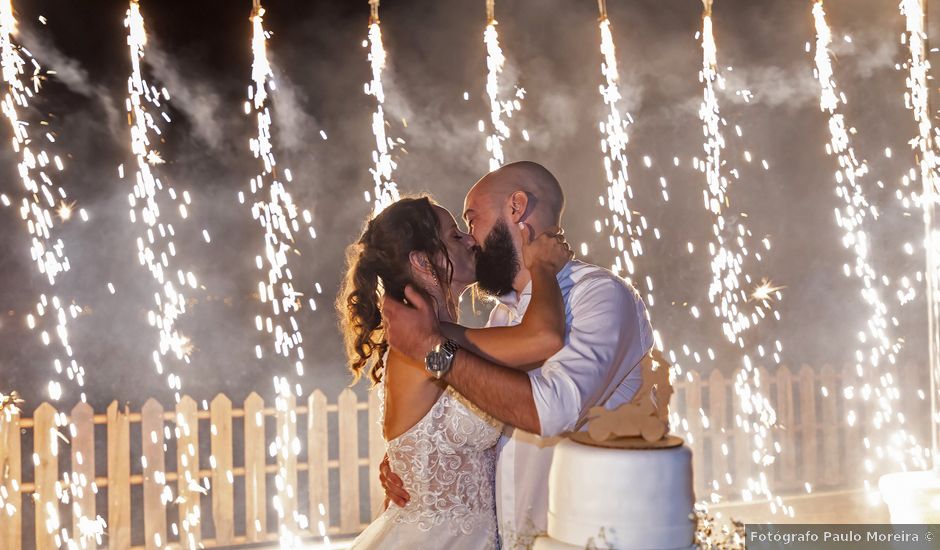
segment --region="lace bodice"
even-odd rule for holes
[[[449,386],[441,395],[425,416],[409,430],[386,444],[391,470],[400,476],[411,498],[396,516],[396,522],[415,523],[420,530],[427,531],[445,524],[454,534],[468,535],[492,530],[495,537],[495,497],[494,493],[496,454],[495,446],[502,431],[502,425],[475,407]],[[383,381],[377,388],[383,419],[385,407],[385,389]]]

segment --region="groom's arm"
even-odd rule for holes
[[[524,372],[502,366],[480,357],[465,349],[459,349],[449,372],[443,379],[477,406],[495,418],[534,433],[539,433],[540,425],[529,376]],[[391,347],[423,364],[424,359],[433,347],[441,342],[443,337],[435,311],[429,302],[409,285],[404,289],[408,305],[387,296],[382,299],[382,314],[387,340]]]
[[[460,349],[457,353],[450,371],[444,377],[445,381],[482,410],[501,421],[530,432],[538,434],[541,430],[539,418],[532,392],[532,387],[529,375],[525,372],[501,366],[478,356],[465,349]]]
[[[575,429],[580,415],[587,405],[596,404],[598,399],[611,384],[622,383],[630,368],[635,366],[652,345],[652,338],[645,312],[635,291],[610,277],[585,283],[572,298],[572,320],[566,345],[538,369],[525,373],[502,367],[463,350],[458,351],[450,373],[444,379],[490,415],[530,432],[545,436],[552,436]],[[421,361],[442,338],[436,315],[427,300],[409,287],[404,291],[411,307],[388,297],[383,299],[383,317],[389,345],[410,357]]]
[[[537,369],[526,372],[509,372],[465,350],[459,350],[451,370],[444,378],[452,386],[487,413],[518,428],[546,437],[554,436],[576,429],[582,412],[592,404],[599,404],[608,389],[621,383],[629,371],[645,354],[652,343],[651,334],[643,330],[649,324],[638,308],[639,298],[634,291],[618,280],[606,277],[598,277],[581,283],[570,295],[571,321],[565,345]]]

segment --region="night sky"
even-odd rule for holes
[[[783,341],[785,365],[849,365],[868,314],[858,295],[859,282],[842,275],[842,265],[853,260],[834,221],[836,159],[826,156],[827,118],[819,110],[812,55],[803,46],[815,40],[809,1],[717,0],[714,29],[727,89],[719,96],[728,144],[725,170],[741,170],[730,189],[733,212],[744,212],[757,241],[767,235],[774,245],[751,275],[784,286],[780,323],[766,323],[747,337],[753,343]],[[142,1],[150,41],[145,58],[148,79],[165,85],[172,97],[159,175],[194,196],[189,221],[176,221],[179,265],[196,273],[203,288],[191,292],[191,312],[179,325],[195,346],[190,366],[167,362],[183,379],[183,391],[200,400],[224,391],[238,402],[252,390],[271,396],[273,375],[291,373],[288,361],[254,359],[254,345],[269,340],[255,330],[257,274],[253,259],[261,249],[261,232],[236,195],[261,168],[247,146],[255,124],[242,112],[251,71],[249,1]],[[69,159],[59,181],[92,219],[65,223],[61,232],[73,269],[61,276],[54,292],[83,306],[86,313],[69,324],[77,359],[87,368],[87,396],[97,408],[116,398],[137,407],[149,396],[171,404],[172,394],[149,360],[158,335],[145,321],[154,288],[148,272],[136,262],[136,228],[128,220],[128,181],[118,179],[118,165],[132,163],[124,105],[129,67],[122,1],[18,2],[21,39],[41,64],[54,71],[24,118],[47,121],[59,139],[49,149]],[[362,93],[370,71],[364,47],[369,13],[367,1],[291,2],[265,1],[269,56],[275,65],[274,144],[279,164],[292,168],[294,201],[313,212],[318,239],[301,238],[294,284],[317,302],[317,310],[300,315],[307,357],[304,388],[323,388],[331,397],[349,382],[332,304],[343,269],[344,248],[355,240],[371,208],[362,195],[373,186],[370,174],[374,99]],[[692,157],[702,157],[700,49],[701,3],[697,1],[610,0],[608,8],[618,53],[624,109],[634,116],[629,145],[634,205],[663,236],[649,241],[638,273],[655,279],[653,321],[672,349],[714,347],[719,359],[690,368],[731,372],[740,366],[740,355],[726,345],[707,305],[709,217],[702,204],[705,175],[692,170]],[[484,1],[387,1],[380,11],[389,64],[384,75],[389,136],[406,141],[395,153],[395,179],[405,193],[428,192],[457,214],[467,188],[486,172],[488,156],[476,121],[490,117],[485,93]],[[614,256],[593,223],[607,213],[596,198],[606,190],[597,123],[607,115],[597,90],[601,81],[596,2],[590,0],[503,0],[496,3],[501,44],[509,60],[504,79],[526,89],[522,111],[510,121],[515,136],[506,146],[507,160],[531,159],[545,164],[560,179],[569,199],[564,222],[570,242],[589,246],[585,260],[608,266]],[[834,35],[834,74],[849,102],[845,112],[858,154],[871,165],[863,186],[882,214],[872,226],[874,265],[892,280],[883,295],[900,323],[894,334],[907,342],[900,361],[906,370],[923,366],[925,322],[922,299],[900,307],[894,293],[899,276],[912,275],[922,264],[922,224],[894,198],[902,178],[915,164],[908,142],[917,131],[903,101],[906,51],[898,42],[904,23],[893,0],[834,0],[826,4]],[[27,411],[46,397],[45,383],[54,376],[51,353],[26,326],[25,317],[47,286],[29,256],[29,238],[16,206],[23,196],[9,145],[0,148],[0,190],[15,202],[0,213],[0,392],[15,388],[28,399]],[[64,381],[64,404],[78,400],[76,387]],[[667,179],[670,201],[661,200],[659,177]],[[692,304],[705,311],[701,321],[690,318]],[[915,243],[913,256],[901,252],[903,242]],[[203,227],[213,236],[211,245],[200,238]]]

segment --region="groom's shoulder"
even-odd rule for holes
[[[569,275],[572,294],[572,298],[600,293],[608,295],[612,298],[620,296],[636,301],[641,301],[640,295],[634,287],[628,282],[608,269],[589,263],[574,260],[569,263],[570,269]]]

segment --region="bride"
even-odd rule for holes
[[[402,301],[406,284],[428,297],[435,305],[445,333],[462,346],[504,365],[527,370],[538,366],[562,347],[564,338],[564,305],[555,275],[572,256],[566,242],[556,234],[546,234],[534,239],[524,230],[523,262],[532,274],[532,297],[523,321],[517,326],[471,329],[457,326],[458,297],[475,282],[476,243],[470,235],[459,230],[452,214],[426,197],[401,199],[386,208],[368,224],[359,241],[349,248],[347,275],[336,303],[354,380],[367,373],[379,391],[389,467],[400,477],[411,498],[402,508],[393,503],[353,542],[353,549],[392,548],[442,548],[466,550],[498,548],[494,493],[496,448],[503,427],[443,383],[428,375],[423,366],[389,349],[384,336],[380,306],[382,292]]]

